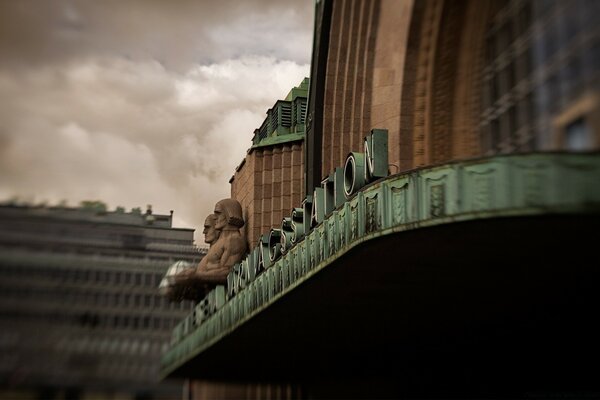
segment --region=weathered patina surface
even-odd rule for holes
[[[177,326],[173,333],[172,347],[163,357],[163,375],[171,375],[230,334],[244,326],[299,286],[309,282],[312,276],[320,274],[339,259],[368,241],[393,238],[399,251],[402,247],[402,233],[439,226],[448,226],[469,221],[500,220],[509,217],[568,215],[597,215],[600,211],[600,159],[597,155],[547,154],[515,155],[471,160],[416,170],[382,179],[364,188],[328,215],[285,253],[269,263],[261,262],[259,257],[250,257],[240,265],[240,272],[230,282],[236,286],[227,289],[228,298],[215,312],[199,324],[193,315]],[[267,251],[265,261],[270,257]]]

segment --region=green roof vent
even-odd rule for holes
[[[309,82],[309,78],[304,78],[298,86],[291,89],[284,100],[278,100],[267,112],[267,116],[260,127],[254,130],[253,145],[259,145],[263,140],[274,137],[293,134],[304,134],[305,130],[305,121]]]

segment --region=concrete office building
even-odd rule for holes
[[[176,260],[198,262],[205,252],[194,245],[192,229],[172,228],[172,215],[153,214],[150,208],[144,214],[138,209],[128,213],[123,210],[109,211],[97,204],[81,208],[41,207],[4,204],[0,209],[0,397],[39,398],[47,399],[60,398],[179,398],[182,384],[158,382],[158,364],[161,352],[166,348],[173,325],[190,311],[190,303],[170,304],[157,293],[157,286],[168,266]]]

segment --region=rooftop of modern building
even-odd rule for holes
[[[128,225],[141,226],[147,226],[155,228],[164,228],[191,231],[195,229],[187,228],[172,228],[173,213],[172,209],[169,214],[157,214],[153,213],[152,206],[148,204],[144,213],[140,207],[133,208],[128,212],[122,207],[116,207],[114,210],[110,211],[105,203],[98,201],[87,201],[81,202],[79,207],[73,207],[62,205],[31,204],[17,201],[7,201],[0,204],[0,216],[5,217],[22,217],[45,218],[57,219],[70,221]]]

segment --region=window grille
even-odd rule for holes
[[[278,125],[279,115],[277,107],[275,107],[271,109],[270,116],[270,123],[269,130],[268,134],[270,134],[277,129]]]
[[[285,102],[281,102],[281,125],[284,127],[290,128],[292,125],[292,110],[291,103]]]
[[[266,138],[268,135],[268,119],[265,119],[259,129],[259,141]]]

